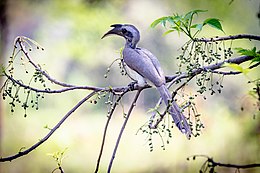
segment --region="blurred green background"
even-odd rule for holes
[[[124,40],[117,37],[110,37],[101,41],[102,35],[109,29],[110,24],[121,23],[130,23],[136,25],[141,33],[141,40],[139,45],[152,51],[159,59],[166,74],[174,74],[177,69],[175,58],[180,53],[178,49],[185,43],[186,37],[174,33],[162,37],[163,28],[150,29],[149,25],[157,18],[174,13],[182,14],[195,9],[207,10],[209,12],[201,14],[197,20],[213,17],[221,19],[224,30],[227,35],[246,33],[260,35],[260,22],[257,16],[260,7],[259,0],[235,0],[230,4],[231,0],[106,0],[20,0],[8,0],[8,37],[5,64],[12,52],[13,42],[16,36],[21,35],[34,39],[46,49],[44,51],[36,50],[32,52],[32,57],[53,77],[61,81],[78,85],[105,86],[120,86],[128,84],[130,80],[122,76],[115,65],[112,69],[107,79],[103,78],[107,68],[115,58],[119,58],[119,50],[124,44]],[[149,115],[146,111],[156,103],[158,96],[153,88],[143,93],[130,119],[122,138],[114,163],[113,172],[142,173],[198,172],[204,160],[187,161],[186,158],[195,154],[204,154],[212,157],[218,161],[237,164],[260,162],[260,135],[259,115],[254,108],[254,101],[247,93],[253,86],[246,83],[251,78],[259,77],[259,68],[252,71],[247,75],[229,76],[224,78],[224,88],[222,93],[213,96],[207,95],[207,101],[199,97],[196,101],[198,111],[203,115],[201,119],[205,126],[200,136],[189,141],[174,128],[173,136],[165,151],[161,149],[161,139],[156,137],[153,138],[154,152],[150,151],[145,135],[135,133],[147,120]],[[0,163],[0,173],[36,173],[51,172],[56,166],[56,161],[47,154],[67,149],[62,166],[65,172],[94,172],[96,162],[98,155],[105,123],[107,119],[106,114],[106,106],[100,102],[96,105],[86,103],[69,118],[48,141],[31,153],[12,162]],[[18,152],[23,147],[29,147],[49,132],[44,126],[53,127],[67,111],[89,92],[86,91],[74,91],[63,94],[45,95],[45,99],[40,99],[40,110],[28,110],[28,115],[25,119],[23,108],[16,108],[15,112],[11,115],[8,101],[4,102],[1,118],[1,156],[8,156]],[[107,167],[123,120],[122,110],[118,109],[111,122],[99,172],[106,172]],[[242,46],[248,48],[255,46],[259,47],[259,43],[246,41],[234,41],[234,47]],[[203,36],[222,36],[225,34],[207,27]],[[26,68],[30,69],[29,65],[22,66],[18,63],[16,68],[23,68],[16,74],[19,79],[26,78],[22,72]],[[260,169],[250,169],[240,172],[259,172]],[[131,94],[122,101],[129,103],[132,98]],[[234,170],[224,169],[219,169],[218,172],[234,172]],[[186,91],[193,92],[197,91],[191,86]],[[239,110],[241,106],[245,107],[244,111]],[[253,113],[258,114],[254,120]]]

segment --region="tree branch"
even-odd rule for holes
[[[109,124],[113,114],[115,110],[117,105],[118,105],[118,103],[127,91],[126,91],[121,94],[119,96],[115,102],[113,104],[108,116],[108,118],[104,129],[103,136],[101,144],[100,152],[98,158],[96,166],[95,173],[97,173],[99,169],[99,165],[101,160],[102,155],[105,142],[106,138],[107,131],[108,127]]]
[[[2,162],[11,161],[15,159],[23,156],[26,155],[32,151],[37,148],[43,143],[50,138],[55,131],[60,127],[71,114],[75,111],[84,103],[93,96],[96,92],[94,91],[85,97],[80,101],[67,113],[64,116],[50,131],[47,135],[32,146],[29,148],[23,151],[19,151],[17,154],[10,156],[6,157],[2,157],[0,158],[0,162]]]
[[[118,137],[116,143],[115,147],[113,151],[113,153],[109,164],[108,171],[106,172],[110,173],[112,168],[113,162],[114,159],[119,145],[121,138],[127,123],[133,109],[136,105],[136,102],[141,92],[144,88],[142,88],[138,90],[132,103],[125,118],[125,120],[122,126]]]
[[[211,71],[213,71],[217,69],[224,68],[223,65],[225,63],[231,63],[240,64],[247,61],[254,59],[254,57],[252,56],[239,56],[241,57],[237,57],[225,60],[218,63],[212,64],[213,65],[203,66],[203,67],[192,70],[189,74],[185,72],[171,76],[166,76],[166,81],[169,82],[174,81],[172,80],[177,81],[184,78],[188,78],[190,76],[196,75],[204,71],[206,72]],[[253,66],[253,68],[255,67],[257,66]]]
[[[219,166],[220,167],[233,168],[238,170],[241,169],[246,169],[260,167],[260,163],[246,164],[247,165],[230,164],[222,163],[214,161],[213,158],[210,157],[206,155],[193,155],[195,156],[188,157],[187,160],[190,160],[191,157],[194,161],[197,157],[202,157],[207,159],[202,166],[200,171],[203,172],[207,172],[205,171],[209,169],[209,173],[211,169],[214,173],[215,167]]]
[[[245,169],[257,167],[260,167],[260,163],[246,164],[246,165],[230,164],[222,163],[214,161],[213,158],[208,158],[208,162],[212,164],[212,168],[214,165],[214,167],[216,166],[223,167],[232,168],[241,169]]]
[[[194,39],[194,41],[199,42],[209,42],[220,41],[229,40],[244,39],[255,40],[260,41],[260,36],[256,35],[244,34],[238,34],[240,35],[235,35],[231,36],[230,34],[230,36],[220,37],[211,38],[207,39],[207,38]]]
[[[99,91],[109,91],[109,88],[105,88],[90,86],[73,86],[60,89],[53,90],[49,89],[41,89],[35,88],[31,86],[27,85],[23,83],[19,80],[14,79],[13,77],[9,75],[5,72],[4,71],[4,75],[10,80],[14,83],[26,89],[28,89],[32,91],[34,91],[38,93],[46,93],[50,94],[61,93],[68,91],[77,90],[86,90]],[[123,90],[122,88],[115,88],[115,92]]]
[[[240,74],[243,72],[237,71],[230,71],[228,72],[215,70],[211,72],[213,73],[225,75],[235,75]],[[259,63],[257,63],[248,67],[250,69],[252,69],[260,65],[260,61]]]

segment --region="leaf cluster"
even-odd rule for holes
[[[156,27],[158,24],[162,24],[166,29],[167,23],[169,24],[169,29],[163,34],[165,35],[170,33],[176,31],[180,34],[181,32],[188,36],[190,39],[194,39],[204,26],[208,26],[207,25],[212,27],[223,32],[224,32],[221,24],[219,19],[215,18],[209,18],[205,19],[202,23],[193,23],[194,17],[194,16],[199,14],[200,13],[208,11],[206,10],[193,10],[183,15],[178,15],[180,14],[176,13],[170,16],[165,16],[158,19],[154,21],[151,25],[152,28]],[[192,31],[195,30],[195,32]]]
[[[239,47],[240,48],[236,48],[234,49],[238,52],[237,53],[245,56],[249,56],[254,57],[251,61],[250,64],[256,64],[256,66],[259,62],[260,64],[260,50],[257,51],[255,46],[251,49],[247,49]],[[245,68],[241,67],[243,66],[238,64],[232,63],[227,63],[223,64],[223,67],[229,67],[238,72],[242,73],[246,75],[251,70],[250,67]]]
[[[255,58],[253,59],[252,59],[251,63],[259,63],[260,61],[260,50],[257,50],[256,47],[251,48],[253,49],[238,48],[235,48],[239,54],[247,56],[251,56]]]

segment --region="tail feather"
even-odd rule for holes
[[[191,135],[191,130],[189,125],[186,119],[182,113],[179,107],[175,101],[174,101],[170,104],[173,104],[169,107],[168,111],[172,117],[176,125],[182,133],[186,134],[187,138],[189,139]],[[162,98],[167,106],[168,106],[171,100],[171,95],[166,85],[161,85],[163,86],[157,87],[158,92],[159,91]]]

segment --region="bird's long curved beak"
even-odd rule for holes
[[[123,26],[120,24],[113,24],[115,25],[111,25],[111,27],[115,27],[114,28],[110,30],[106,33],[103,35],[101,39],[105,38],[107,36],[114,34],[122,36],[121,30],[119,29]]]

